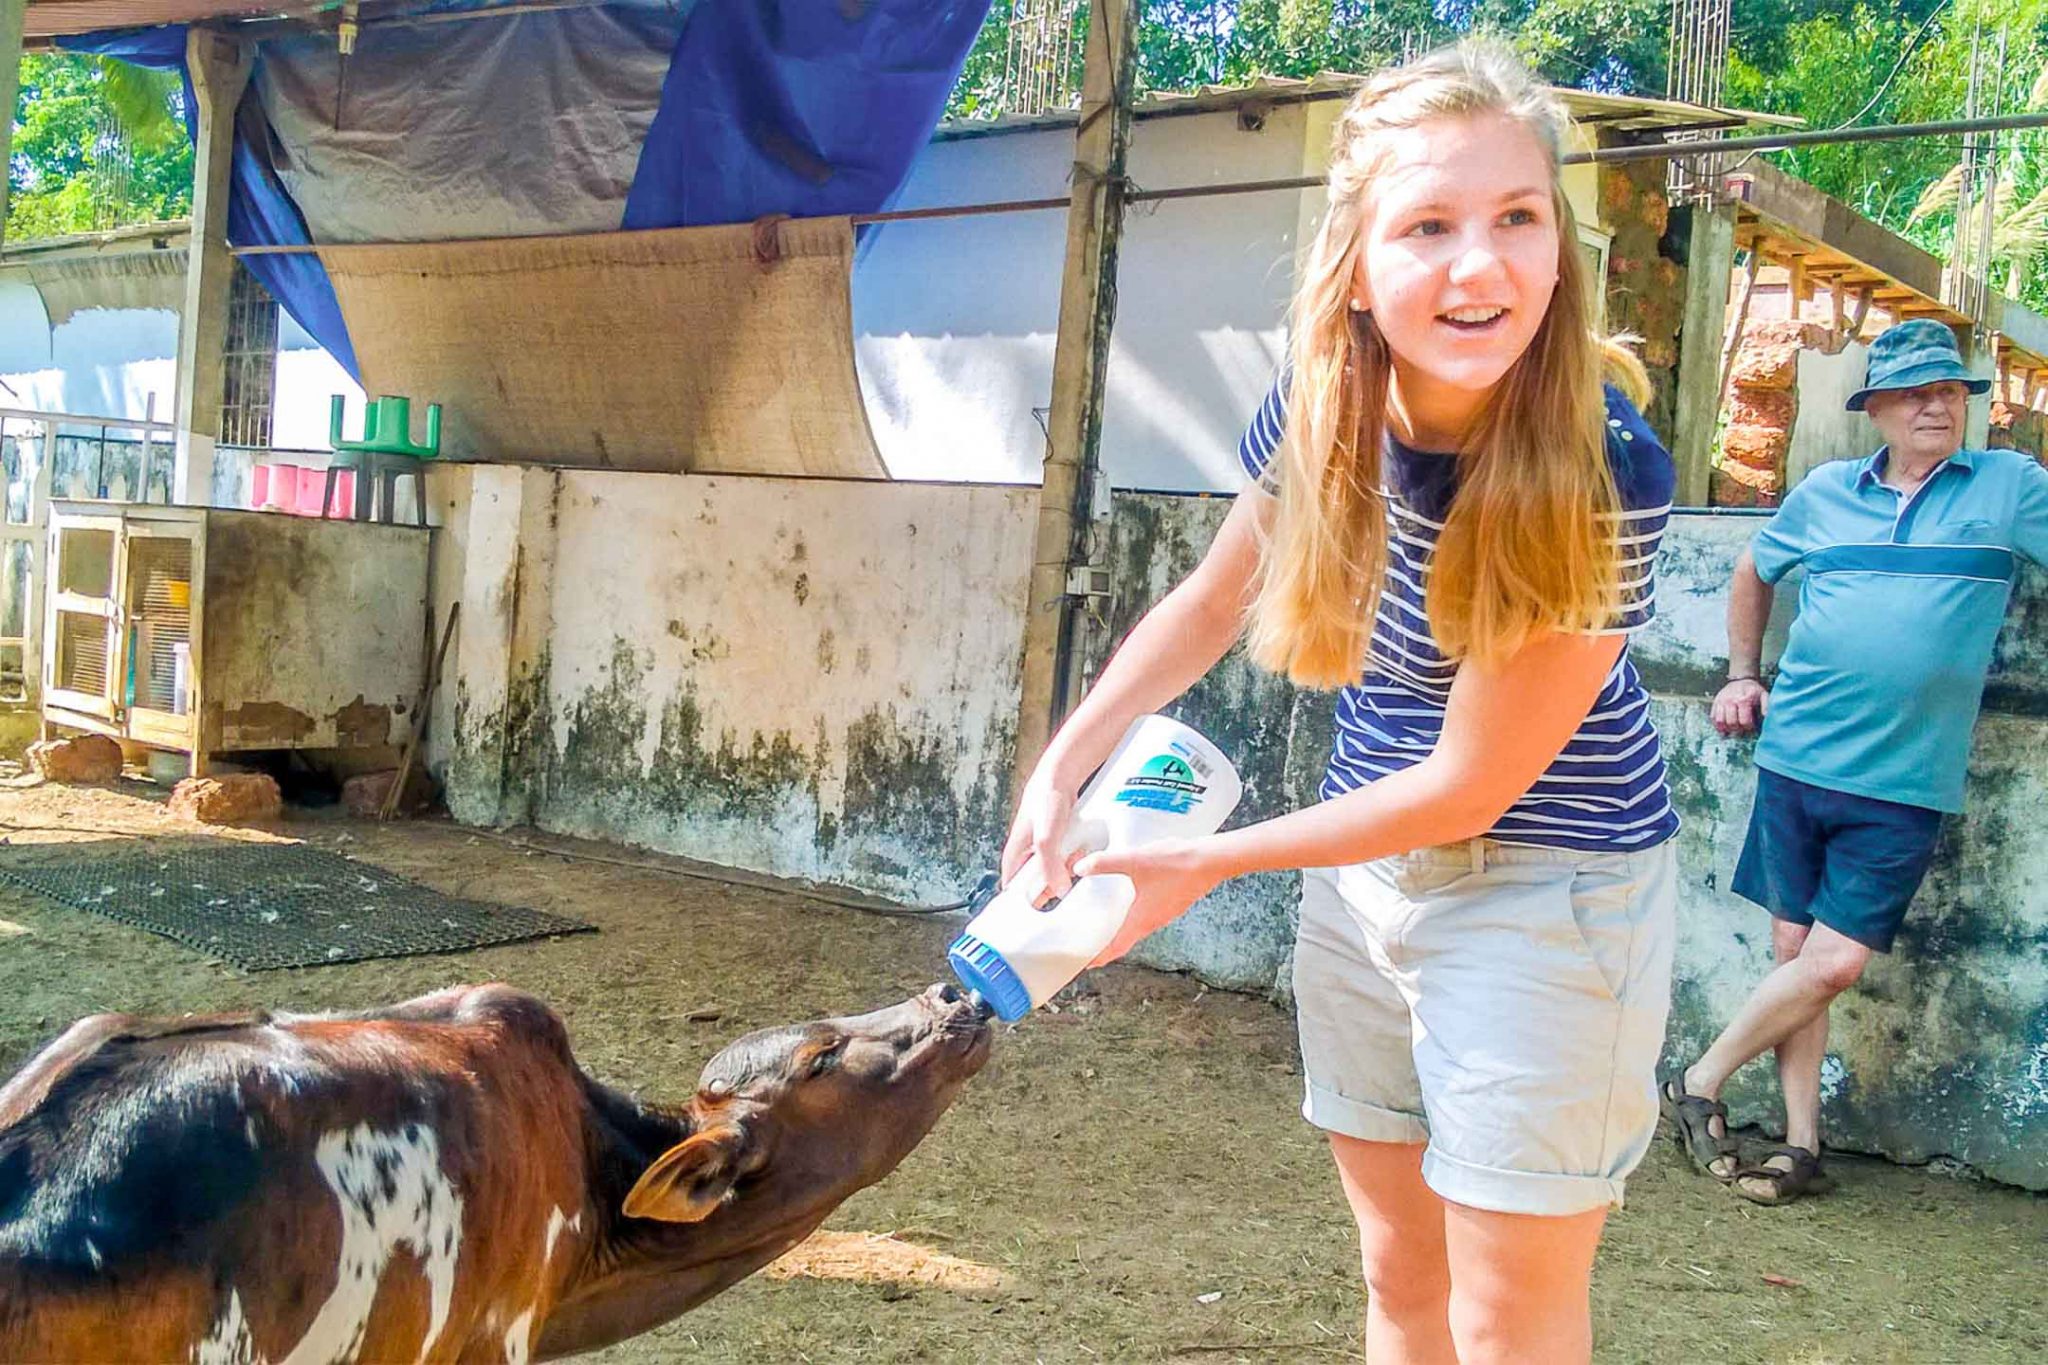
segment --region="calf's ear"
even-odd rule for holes
[[[666,1151],[646,1169],[624,1200],[623,1211],[627,1216],[677,1223],[699,1222],[720,1207],[740,1174],[746,1134],[739,1125],[727,1123],[708,1128]]]

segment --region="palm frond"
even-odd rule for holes
[[[178,78],[170,72],[155,71],[112,58],[98,58],[101,96],[131,146],[145,150],[157,150],[184,136],[184,129],[172,112],[171,97],[179,88]]]

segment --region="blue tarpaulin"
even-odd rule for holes
[[[703,0],[682,32],[627,202],[622,226],[631,229],[744,222],[769,213],[814,216],[875,212],[891,201],[938,121],[989,7],[989,0]]]
[[[805,217],[876,211],[891,202],[937,123],[991,0],[699,0],[685,17],[622,209],[620,227],[636,229],[746,222],[773,212]],[[236,246],[311,244],[307,220],[271,163],[272,145],[291,155],[255,94],[264,58],[259,44],[257,73],[237,115],[228,215],[228,239]],[[335,294],[317,255],[299,253],[244,256],[248,268],[302,327],[354,375],[361,376]],[[188,131],[197,136],[192,84],[184,68],[186,29],[168,27],[61,39],[65,47],[180,73],[185,84]],[[542,58],[572,63],[602,59],[562,40]],[[390,240],[406,240],[403,222],[393,222]]]

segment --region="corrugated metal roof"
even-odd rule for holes
[[[159,26],[203,20],[286,13],[305,14],[317,8],[310,4],[281,4],[271,0],[46,0],[27,0],[23,35],[28,41],[103,30]]]
[[[1261,102],[1276,104],[1347,98],[1366,78],[1362,75],[1324,71],[1310,78],[1263,76],[1238,86],[1211,85],[1183,91],[1156,92],[1141,98],[1134,107],[1134,118],[1149,118],[1210,112]],[[1643,130],[1725,122],[1790,127],[1802,126],[1800,119],[1644,97],[1607,95],[1563,87],[1552,88],[1575,119],[1618,129]],[[935,140],[953,140],[1075,125],[1079,118],[1077,109],[1058,109],[1035,115],[1009,115],[991,119],[952,120],[939,124]]]
[[[0,265],[18,263],[32,257],[109,255],[183,248],[189,237],[190,219],[172,219],[132,225],[110,229],[30,239],[9,238],[0,248]]]

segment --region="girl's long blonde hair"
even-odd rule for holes
[[[1447,657],[1493,664],[1547,630],[1599,630],[1611,621],[1620,599],[1616,537],[1619,498],[1607,457],[1602,378],[1609,375],[1638,404],[1648,400],[1648,377],[1630,351],[1592,330],[1588,276],[1569,203],[1557,178],[1565,112],[1513,57],[1491,44],[1467,42],[1375,76],[1354,95],[1337,123],[1328,181],[1328,209],[1293,303],[1290,382],[1284,440],[1275,459],[1280,507],[1262,555],[1249,642],[1255,661],[1306,686],[1334,688],[1357,680],[1365,664],[1388,551],[1381,454],[1386,429],[1392,355],[1374,322],[1349,307],[1374,178],[1385,160],[1381,134],[1438,119],[1500,114],[1530,129],[1550,159],[1559,240],[1558,281],[1545,316],[1528,348],[1503,377],[1462,445],[1459,486],[1437,544],[1427,595],[1431,631]]]

